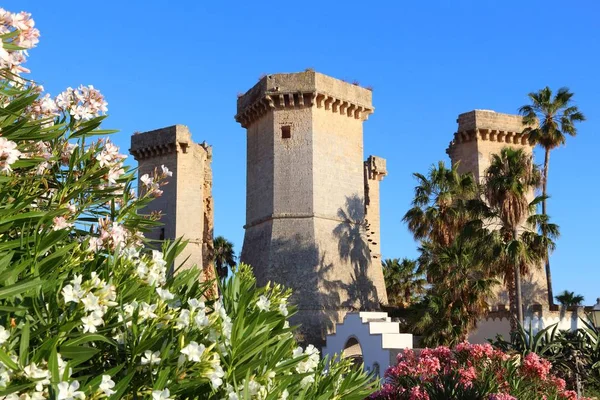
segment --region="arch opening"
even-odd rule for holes
[[[352,336],[347,340],[342,353],[342,358],[349,358],[354,366],[361,366],[363,363],[363,355],[362,348],[359,341],[356,337]]]

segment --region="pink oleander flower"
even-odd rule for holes
[[[550,362],[540,357],[534,353],[530,353],[525,356],[523,363],[523,369],[525,374],[532,377],[536,377],[542,380],[546,380],[548,375],[550,372],[552,365]]]
[[[570,390],[568,391],[564,391],[564,392],[560,394],[560,399],[569,400],[578,400],[577,393],[574,391]]]
[[[39,42],[39,31],[34,27],[35,23],[31,18],[31,14],[23,12],[17,13],[12,13],[0,8],[0,34],[5,34],[17,31],[17,35],[2,42],[20,47],[20,50],[5,49],[4,45],[0,45],[0,69],[7,69],[16,76],[12,78],[15,82],[22,83],[24,81],[17,76],[22,72],[29,72],[29,70],[21,65],[26,61],[27,49],[33,48]]]
[[[91,85],[87,86],[80,85],[76,90],[70,87],[61,93],[56,98],[56,105],[63,111],[70,114],[76,120],[88,120],[107,112],[108,111],[107,104],[102,94]]]
[[[519,400],[515,397],[510,395],[510,394],[501,393],[497,393],[495,394],[490,394],[488,398],[488,400]]]
[[[56,231],[66,229],[73,227],[73,223],[68,223],[64,216],[53,217],[53,228],[52,226],[53,231]]]
[[[423,388],[419,386],[414,386],[410,391],[410,395],[409,400],[429,400],[429,396],[427,392]]]
[[[457,371],[460,377],[460,383],[466,388],[472,387],[473,386],[473,382],[477,377],[477,372],[475,368],[471,366],[472,367],[465,368],[461,368]]]
[[[566,388],[566,383],[564,379],[558,377],[554,377],[553,379],[552,377],[552,382],[556,387],[559,391],[564,391]]]
[[[61,154],[61,163],[64,165],[68,165],[71,157],[75,149],[79,145],[75,144],[66,142],[63,147]]]
[[[416,373],[422,381],[429,380],[437,375],[441,368],[440,360],[436,357],[431,355],[422,356],[421,354],[418,364]]]
[[[17,148],[17,144],[15,142],[5,139],[7,138],[0,137],[0,171],[7,173],[12,171],[11,165],[15,162],[20,158],[22,154]]]

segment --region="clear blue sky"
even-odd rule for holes
[[[113,139],[127,152],[131,133],[177,124],[189,125],[195,140],[213,145],[214,159],[215,234],[227,236],[241,250],[245,212],[245,132],[234,120],[237,93],[251,88],[262,74],[300,71],[310,67],[332,76],[373,86],[376,111],[365,124],[365,153],[387,158],[389,175],[382,183],[382,249],[384,258],[416,256],[416,245],[401,220],[411,201],[414,184],[412,172],[426,172],[432,163],[447,159],[445,150],[455,131],[457,114],[477,108],[513,113],[527,101],[526,94],[547,85],[554,89],[568,85],[588,120],[579,126],[579,136],[551,155],[549,213],[563,232],[552,258],[555,292],[568,288],[584,295],[589,305],[600,295],[599,227],[600,195],[597,159],[600,143],[600,5],[595,1],[371,1],[276,1],[270,2],[170,1],[75,1],[5,0],[2,6],[11,11],[31,11],[42,34],[38,48],[30,52],[31,77],[43,83],[49,93],[56,94],[68,86],[91,83],[107,96],[110,117],[104,127],[120,129]]]

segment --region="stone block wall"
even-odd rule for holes
[[[292,322],[302,323],[301,340],[319,345],[348,309],[376,309],[380,301],[387,302],[380,261],[372,263],[365,228],[365,180],[362,123],[372,111],[370,91],[312,71],[299,73],[267,75],[238,100],[237,120],[247,131],[248,148],[246,229],[241,259],[253,266],[259,286],[273,280],[294,289],[293,300],[300,310]]]
[[[193,143],[188,127],[181,125],[176,125],[143,133],[137,133],[132,136],[130,152],[138,162],[138,175],[148,174],[152,175],[164,165],[173,173],[167,185],[162,188],[163,194],[151,202],[142,212],[146,214],[159,211],[162,215],[160,221],[164,224],[146,235],[149,238],[155,240],[156,247],[160,248],[160,241],[164,239],[174,239],[182,237],[190,242],[186,248],[175,260],[176,267],[185,262],[184,267],[195,265],[205,269],[212,262],[213,232],[212,174],[210,165],[212,158],[212,151],[209,145]],[[138,190],[142,189],[138,183]]]

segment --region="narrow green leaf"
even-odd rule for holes
[[[35,277],[35,279],[26,280],[0,289],[0,299],[5,299],[28,291],[34,288],[39,287],[41,283],[39,279]]]
[[[30,332],[30,324],[28,320],[23,326],[21,330],[20,344],[19,353],[19,360],[21,365],[27,365],[28,363],[29,348]]]

